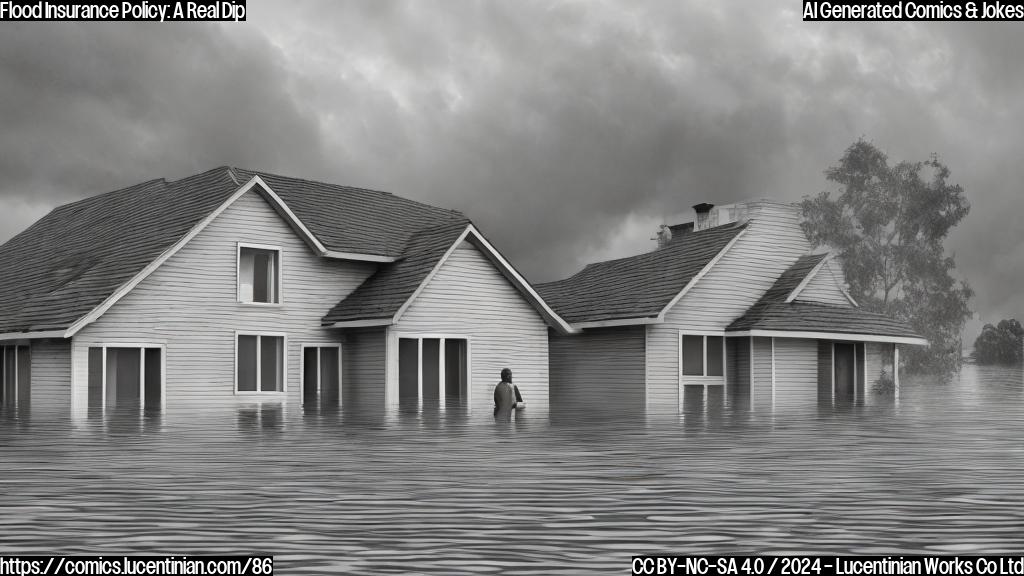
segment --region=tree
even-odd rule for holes
[[[1024,344],[1024,328],[1016,319],[1000,320],[997,326],[986,324],[983,328],[982,332],[974,342],[974,355],[979,364],[995,364],[1018,365],[1022,362],[1022,344]]]
[[[961,335],[965,322],[972,315],[967,303],[974,293],[967,283],[953,278],[954,258],[945,253],[943,242],[950,230],[968,214],[969,206],[961,186],[947,182],[951,171],[933,154],[927,161],[890,164],[887,155],[862,138],[848,148],[838,163],[825,171],[827,180],[839,186],[834,195],[828,191],[803,199],[804,230],[814,245],[826,245],[838,252],[852,297],[865,309],[885,313],[904,320],[929,341],[928,347],[908,347],[903,355],[910,369],[949,372],[960,367],[962,348]]]

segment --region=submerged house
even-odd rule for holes
[[[560,405],[644,412],[701,411],[726,405],[741,409],[778,412],[811,406],[872,403],[885,396],[874,391],[877,381],[893,380],[898,395],[899,346],[928,343],[906,325],[885,316],[861,310],[846,291],[841,267],[827,254],[815,253],[801,228],[798,207],[765,199],[726,206],[696,205],[696,221],[669,227],[670,233],[660,235],[658,249],[645,254],[593,264],[567,279],[536,286],[539,293],[572,328],[572,332],[550,334],[551,403]]]
[[[464,215],[380,192],[224,167],[175,181],[156,180],[60,206],[0,248],[0,405],[59,415],[145,409],[191,411],[221,404],[277,402],[316,408],[343,406],[370,413],[392,406],[460,405],[488,411],[500,369],[511,366],[531,411],[546,411],[549,401],[572,409],[610,407],[618,411],[671,412],[727,405],[743,409],[780,411],[820,403],[831,405],[874,402],[873,383],[890,377],[898,385],[899,346],[926,343],[903,323],[861,310],[845,290],[841,268],[826,254],[815,253],[800,227],[795,206],[764,200],[724,206],[698,205],[696,222],[669,227],[656,251],[591,265],[570,278],[532,287]]]
[[[548,397],[548,333],[571,330],[464,215],[385,193],[223,167],[176,181],[156,180],[60,206],[0,248],[0,403],[40,412],[81,414],[118,409],[194,410],[218,404],[256,401],[299,403],[305,406],[346,405],[370,411],[390,405],[436,403],[491,407],[491,392],[501,368],[512,365],[531,410],[545,409]]]

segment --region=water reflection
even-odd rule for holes
[[[513,574],[623,573],[635,553],[802,552],[874,554],[1019,552],[1024,546],[1024,448],[1021,444],[1024,384],[1019,370],[969,368],[953,383],[905,380],[899,405],[858,406],[769,414],[723,404],[680,415],[532,415],[528,408],[507,425],[497,426],[489,413],[474,414],[449,406],[389,414],[254,405],[230,410],[134,414],[117,412],[75,425],[5,413],[0,427],[0,553],[274,553],[281,573],[381,573],[400,566],[427,573],[499,572]]]

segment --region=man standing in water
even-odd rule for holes
[[[515,389],[512,383],[512,371],[508,368],[504,368],[501,372],[501,380],[496,386],[494,392],[494,400],[495,402],[494,415],[496,419],[505,420],[511,420],[512,412],[516,405],[517,400],[516,396]]]

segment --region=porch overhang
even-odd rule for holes
[[[390,317],[385,318],[362,319],[354,320],[338,321],[325,326],[329,328],[358,328],[384,326],[389,326],[394,324],[394,319]]]
[[[927,340],[919,337],[837,332],[815,331],[799,331],[752,329],[750,330],[728,331],[725,336],[732,337],[741,337],[745,336],[760,337],[790,338],[864,342],[876,342],[925,346],[929,344]]]
[[[69,334],[64,330],[48,330],[50,331],[18,332],[0,333],[0,342],[17,341],[26,341],[38,339],[60,339],[67,338]]]

